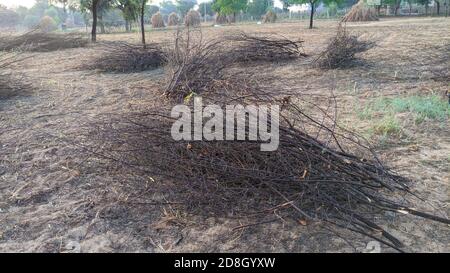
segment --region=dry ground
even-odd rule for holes
[[[96,119],[99,115],[126,112],[152,102],[158,94],[158,83],[163,73],[163,69],[135,74],[113,74],[76,70],[77,65],[91,59],[95,52],[90,47],[38,54],[13,69],[24,74],[33,82],[35,89],[33,93],[0,101],[0,251],[35,252],[120,252],[213,251],[252,252],[275,251],[280,252],[363,251],[370,240],[345,233],[345,238],[318,228],[316,223],[308,223],[304,226],[287,219],[265,225],[233,230],[245,221],[238,218],[201,217],[187,214],[163,194],[152,190],[152,183],[165,183],[148,177],[118,179],[114,172],[99,171],[98,166],[101,162],[73,155],[73,146],[58,139],[76,135],[80,125]],[[384,20],[367,23],[348,24],[349,28],[377,41],[377,47],[364,54],[365,66],[341,70],[320,71],[309,66],[310,58],[282,64],[263,64],[248,68],[279,76],[276,84],[286,84],[301,92],[322,94],[333,89],[339,99],[340,122],[365,134],[373,121],[358,119],[357,107],[379,96],[402,96],[412,94],[444,94],[450,87],[448,78],[432,79],[435,69],[449,69],[450,64],[429,56],[448,56],[450,40],[450,19],[434,18]],[[401,117],[403,129],[401,134],[384,139],[371,135],[372,141],[388,164],[398,168],[402,174],[414,179],[414,189],[421,192],[428,201],[424,206],[442,215],[449,215],[450,143],[449,121],[426,121],[418,125],[410,122],[409,117]],[[405,251],[449,252],[449,227],[412,218],[385,215],[384,226],[397,228],[395,234],[405,242]],[[335,33],[337,21],[317,21],[315,30],[307,30],[307,22],[283,23],[268,25],[246,25],[204,28],[204,35],[218,35],[234,30],[244,30],[250,32],[275,32],[290,38],[305,39],[305,52],[313,56],[325,45],[325,41]],[[100,35],[99,40],[118,40],[139,41],[139,33]],[[155,42],[170,41],[173,36],[173,30],[149,32],[148,39]]]

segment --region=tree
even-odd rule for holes
[[[97,14],[99,3],[101,1],[106,1],[108,0],[80,0],[78,9],[84,13],[90,12],[92,15],[92,22],[91,37],[91,41],[95,43],[96,41],[96,37],[97,31],[96,33],[97,25]]]
[[[67,7],[75,0],[50,0],[48,1],[52,4],[58,3],[62,4],[64,16],[63,20],[64,22],[67,18]]]
[[[310,17],[309,28],[312,29],[313,27],[313,19],[315,12],[316,7],[318,6],[320,2],[325,3],[323,4],[328,5],[333,2],[338,3],[339,3],[343,0],[290,0],[288,1],[292,4],[309,4],[310,6]]]
[[[292,4],[291,5],[290,0],[280,0],[282,4],[282,9],[285,13],[286,12],[290,9],[289,8]]]
[[[6,8],[5,6],[1,5],[0,6],[0,27],[14,27],[19,24],[20,16],[17,12],[14,11]]]
[[[212,2],[204,2],[199,4],[199,8],[198,10],[203,18],[206,15],[213,16],[214,14],[214,13],[212,9]]]
[[[112,1],[108,0],[99,0],[99,3],[97,9],[99,25],[100,25],[100,31],[103,35],[105,32],[105,26],[103,18],[109,10],[113,7],[112,5]]]
[[[125,22],[126,31],[131,31],[132,27],[132,22],[136,21],[137,20],[140,9],[141,3],[140,5],[140,0],[117,0],[116,7],[121,10],[126,23]]]
[[[140,0],[141,2],[140,16],[141,29],[141,33],[142,43],[144,47],[145,48],[146,48],[145,31],[144,25],[145,23],[144,18],[146,7],[147,0]]]
[[[171,1],[164,0],[164,1],[160,3],[160,10],[162,14],[169,14],[177,11],[177,6]]]
[[[426,14],[427,16],[428,14],[429,5],[431,4],[431,0],[416,0],[418,4],[425,6]]]
[[[269,8],[273,6],[273,0],[252,0],[248,5],[247,11],[250,15],[258,18],[265,14],[268,10]]]
[[[248,4],[248,0],[214,0],[213,4],[212,6],[213,10],[222,15],[233,15],[233,20],[235,19],[236,15],[238,12],[246,10]]]
[[[159,11],[160,11],[160,8],[158,6],[154,5],[150,5],[146,6],[145,12],[145,16],[146,20],[148,20],[155,14]]]
[[[189,10],[191,10],[197,3],[197,1],[195,0],[176,0],[176,6],[179,13],[183,16],[185,16]]]

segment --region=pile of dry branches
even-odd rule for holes
[[[238,63],[253,61],[280,61],[297,58],[305,55],[302,50],[301,46],[304,41],[292,41],[285,38],[281,39],[274,36],[252,35],[241,33],[204,41],[200,32],[188,30],[184,33],[178,32],[175,40],[174,47],[169,56],[167,68],[167,85],[164,92],[170,97],[183,98],[191,93],[201,94],[211,89],[210,85],[220,80],[225,78],[224,69],[228,68]]]
[[[63,49],[72,48],[84,47],[88,45],[88,40],[83,33],[71,33],[63,34],[51,33],[43,32],[37,29],[36,29],[20,35],[16,36],[14,35],[3,37],[0,42],[0,51],[20,50],[24,51],[45,52],[54,51]]]
[[[273,35],[251,35],[244,33],[233,34],[229,35],[224,38],[226,41],[231,42],[233,46],[227,51],[227,54],[235,55],[236,61],[244,62],[251,61],[265,61],[272,62],[283,61],[300,57],[305,57],[306,55],[303,51],[302,47],[303,41],[299,40],[295,41]]]
[[[387,212],[414,215],[450,224],[448,219],[438,217],[412,209],[409,201],[413,196],[408,187],[408,180],[385,167],[365,143],[354,134],[339,128],[328,114],[330,109],[317,107],[322,116],[316,117],[303,108],[307,104],[315,105],[299,97],[279,97],[261,89],[252,82],[241,84],[245,78],[229,79],[220,81],[217,88],[204,97],[205,103],[212,103],[222,106],[229,104],[240,104],[244,106],[255,103],[269,105],[281,104],[279,128],[280,141],[278,150],[264,153],[260,149],[261,139],[250,141],[247,127],[245,140],[235,141],[175,141],[171,135],[171,127],[175,120],[171,117],[169,108],[162,108],[118,118],[107,123],[102,123],[94,130],[102,133],[98,136],[103,145],[102,156],[111,160],[117,166],[161,181],[152,186],[181,202],[193,213],[221,216],[234,215],[244,216],[253,215],[248,219],[256,224],[287,217],[302,222],[318,221],[353,231],[373,238],[398,250],[403,244],[379,224],[378,220]],[[268,129],[274,124],[269,122]]]
[[[98,56],[89,63],[81,65],[83,69],[95,69],[104,72],[122,72],[120,73],[137,72],[157,68],[163,65],[166,60],[166,55],[159,44],[147,44],[145,48],[143,46],[131,44],[124,42],[108,42],[100,45],[97,49],[99,52]]]
[[[20,57],[17,53],[0,53],[0,100],[8,99],[9,98],[23,94],[31,89],[31,85],[19,74],[13,75],[10,71],[6,71],[12,64],[17,63],[25,59],[24,57]]]
[[[339,25],[336,36],[329,41],[327,46],[325,50],[318,55],[314,62],[316,66],[320,68],[327,69],[342,68],[354,65],[356,64],[357,59],[355,55],[366,51],[374,47],[375,43],[367,40],[363,40],[357,35],[349,33],[346,28]]]

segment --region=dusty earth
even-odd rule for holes
[[[158,84],[164,73],[163,69],[140,73],[124,74],[102,73],[77,69],[79,65],[91,59],[97,52],[92,48],[80,48],[37,54],[13,67],[13,72],[22,74],[33,84],[34,90],[0,102],[0,252],[7,252],[236,252],[366,252],[369,239],[340,230],[325,230],[316,223],[300,224],[290,219],[281,219],[277,222],[237,229],[233,228],[247,223],[243,219],[198,216],[183,211],[176,201],[153,189],[152,183],[165,183],[150,177],[131,177],[127,179],[98,167],[102,162],[73,152],[75,148],[70,139],[82,125],[111,113],[120,114],[152,102],[158,93]],[[366,65],[349,69],[322,71],[311,67],[309,63],[336,31],[337,21],[317,21],[315,30],[306,29],[307,22],[227,26],[217,28],[204,27],[204,35],[218,35],[234,30],[244,30],[250,32],[275,32],[290,38],[302,38],[309,58],[281,64],[263,64],[249,68],[276,75],[280,81],[306,93],[323,93],[333,89],[339,100],[339,114],[341,123],[364,133],[372,121],[357,119],[357,106],[377,97],[416,94],[443,94],[450,89],[449,68],[450,18],[408,18],[347,25],[349,29],[377,42],[377,46],[363,55]],[[450,128],[448,119],[441,121],[428,120],[417,126],[404,116],[402,134],[382,141],[374,135],[371,140],[386,163],[414,181],[413,189],[426,199],[425,203],[418,201],[418,206],[443,216],[449,216],[450,154]],[[404,251],[419,252],[450,252],[450,227],[407,216],[384,215],[380,222],[405,243]],[[125,40],[138,43],[140,34],[101,34],[98,40]],[[171,41],[174,30],[149,32],[148,39],[155,42]],[[438,79],[433,76],[440,69],[448,72]],[[383,247],[381,251],[394,251]]]

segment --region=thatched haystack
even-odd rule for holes
[[[221,25],[221,24],[225,24],[229,23],[227,16],[223,14],[217,13],[216,12],[215,19],[215,23]]]
[[[193,27],[200,26],[201,20],[201,16],[199,12],[191,9],[186,15],[185,18],[184,22],[185,26],[189,27]]]
[[[87,46],[89,42],[88,38],[82,33],[67,33],[63,34],[55,33],[48,33],[37,28],[21,35],[14,35],[0,38],[0,50],[7,51],[14,50],[18,50],[38,52],[46,52],[59,50],[63,49],[83,47]]]
[[[277,18],[277,17],[276,13],[272,10],[268,10],[266,14],[264,15],[262,19],[263,23],[275,23],[275,22]]]
[[[353,6],[351,10],[343,17],[342,22],[353,22],[372,21],[377,21],[378,19],[375,9],[368,6],[364,3],[364,0],[360,0],[357,4]]]
[[[49,16],[44,16],[40,21],[38,27],[41,31],[45,32],[49,32],[54,31],[57,29],[57,24],[53,18]]]
[[[178,15],[174,12],[173,12],[169,15],[168,20],[168,26],[176,26],[178,25],[180,20],[179,19]]]
[[[162,14],[160,12],[156,12],[151,18],[152,27],[155,28],[161,28],[165,27],[164,20]]]

